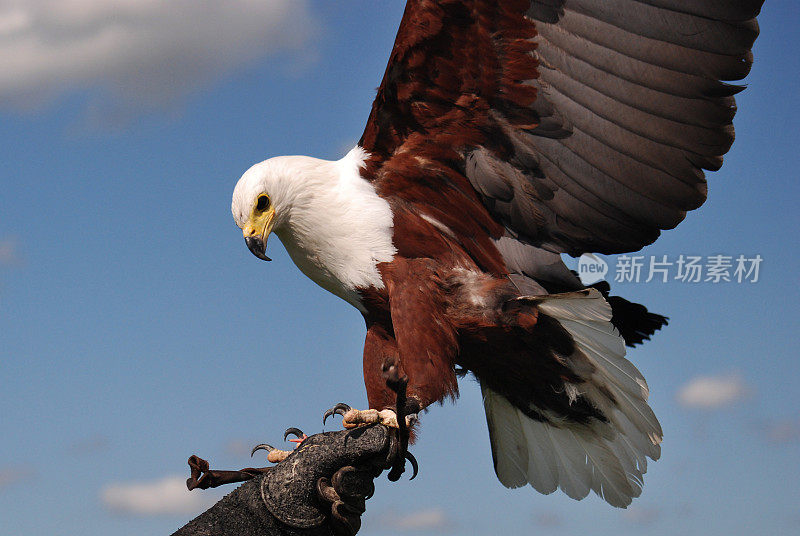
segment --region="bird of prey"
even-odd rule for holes
[[[733,141],[734,96],[743,87],[725,82],[743,79],[750,69],[761,0],[409,0],[364,132],[357,146],[337,162],[301,156],[278,156],[252,166],[240,179],[233,192],[232,213],[251,252],[265,261],[268,235],[276,234],[299,269],[319,285],[358,308],[367,323],[362,366],[370,409],[361,411],[339,406],[346,426],[377,422],[399,427],[395,413],[412,416],[433,403],[458,396],[458,373],[474,374],[482,391],[496,474],[505,487],[530,485],[545,495],[559,489],[579,500],[592,490],[613,506],[624,507],[640,494],[648,459],[659,459],[662,428],[647,402],[648,387],[640,371],[625,357],[625,348],[644,341],[667,321],[642,306],[608,294],[607,283],[587,288],[563,263],[560,254],[633,252],[649,244],[706,200],[705,170],[717,170]],[[400,409],[384,377],[391,368],[407,380],[406,406]]]

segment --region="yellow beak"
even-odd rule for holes
[[[243,228],[243,235],[248,249],[257,257],[263,260],[270,261],[271,259],[265,254],[267,239],[272,229],[275,213],[274,207],[271,207],[264,211],[259,213],[254,211],[247,223]]]

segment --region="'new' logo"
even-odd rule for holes
[[[579,258],[578,267],[578,274],[582,284],[588,286],[603,280],[608,272],[608,266],[606,262],[595,255],[590,253],[585,253]]]

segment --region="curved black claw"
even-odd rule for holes
[[[256,451],[262,450],[266,450],[267,452],[271,452],[277,449],[274,447],[268,444],[263,443],[263,444],[256,445],[252,450],[251,452],[251,456],[252,458]]]
[[[302,439],[307,436],[298,428],[294,427],[291,427],[286,429],[286,430],[283,438],[285,442],[286,440],[289,435],[293,435],[299,439]]]
[[[406,460],[408,460],[412,467],[412,475],[409,480],[413,480],[418,474],[418,463],[416,459],[410,452],[406,451],[404,456]]]
[[[323,426],[326,422],[327,418],[333,416],[331,415],[338,414],[344,416],[345,413],[351,409],[351,407],[344,403],[339,403],[334,406],[326,411],[323,417]]]

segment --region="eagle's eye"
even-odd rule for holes
[[[267,209],[270,205],[270,198],[266,195],[261,195],[257,198],[256,211],[263,211]]]

